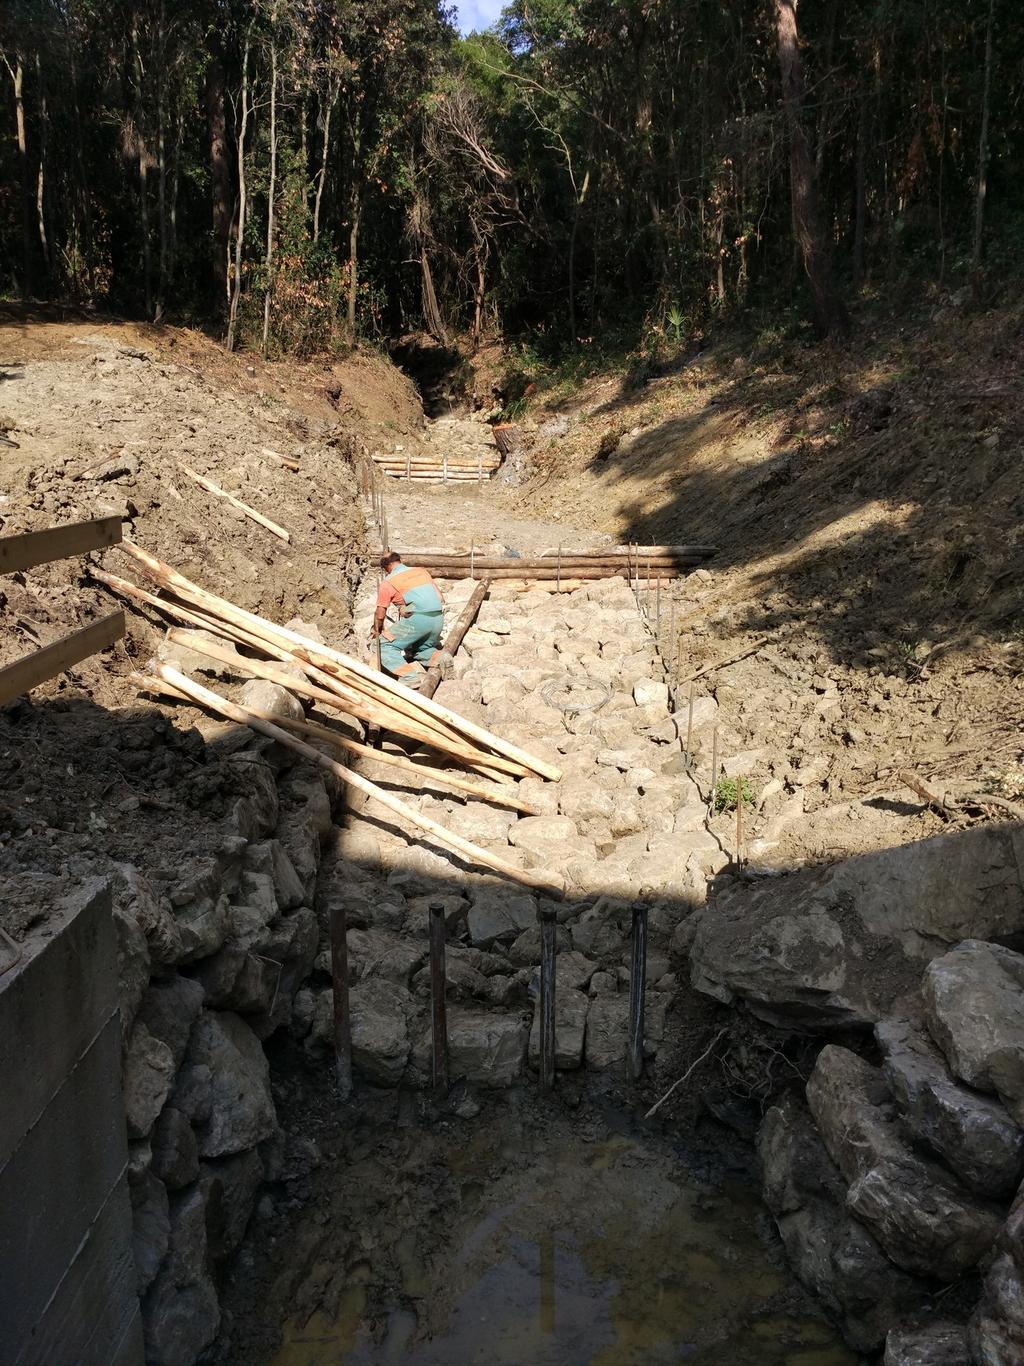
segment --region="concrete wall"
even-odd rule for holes
[[[99,878],[81,888],[26,937],[20,962],[0,978],[0,1360],[13,1366],[74,1362],[76,1366],[132,1366],[143,1361],[141,1322],[135,1288],[124,1113],[120,1087],[120,1026],[117,1010],[117,967],[109,885]]]

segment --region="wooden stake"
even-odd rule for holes
[[[692,766],[692,736],[694,701],[694,684],[691,682],[689,691],[688,714],[686,749],[686,761],[688,766]]]
[[[231,702],[167,665],[153,664],[154,674],[185,693],[194,701],[240,724],[245,724],[302,755],[306,759],[336,776],[347,785],[357,789],[412,825],[429,833],[440,843],[470,862],[492,869],[511,879],[558,898],[564,894],[564,884],[558,876],[518,868],[456,834],[338,762],[329,758],[276,724],[264,721],[245,708]]]
[[[263,515],[211,480],[201,475],[182,462],[178,462],[182,471],[212,495],[225,500],[273,534],[286,542],[290,542],[290,533],[278,524]]]

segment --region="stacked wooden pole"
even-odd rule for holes
[[[490,479],[501,464],[501,456],[497,450],[489,449],[485,455],[483,448],[478,455],[460,454],[456,456],[447,456],[443,454],[375,453],[372,458],[375,468],[392,477],[415,481],[419,480],[477,482]]]
[[[217,660],[238,673],[269,679],[320,705],[411,738],[480,775],[505,783],[531,773],[553,780],[561,777],[559,770],[428,698],[421,698],[393,680],[327,646],[249,613],[199,586],[138,546],[126,541],[124,547],[166,596],[159,596],[98,570],[97,578],[122,597],[157,607],[167,615],[223,637],[224,643],[169,631],[169,637]],[[413,764],[407,758],[367,751],[367,746],[315,721],[284,721],[256,708],[239,706],[167,665],[151,665],[151,675],[135,675],[139,687],[174,700],[189,701],[256,730],[305,755],[462,858],[554,896],[562,895],[563,883],[555,873],[523,870],[465,839],[314,747],[325,744],[350,753],[364,754],[427,784],[439,784],[528,813],[533,809],[505,791],[471,778],[457,778]],[[299,665],[305,677],[297,677],[269,661],[237,653],[237,645],[267,656],[272,660]]]
[[[439,579],[453,579],[485,576],[491,579],[553,581],[557,584],[565,578],[579,582],[618,576],[645,584],[683,576],[702,564],[717,552],[714,546],[678,545],[657,547],[632,547],[582,552],[555,551],[514,558],[480,556],[430,551],[402,550],[403,562],[410,567],[424,567]]]

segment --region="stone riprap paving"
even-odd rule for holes
[[[518,593],[495,584],[436,699],[561,767],[562,782],[522,779],[517,794],[539,811],[532,817],[435,788],[420,793],[404,785],[399,795],[438,821],[522,868],[556,869],[566,881],[566,898],[557,904],[557,1067],[601,1070],[622,1063],[626,1046],[632,904],[641,896],[651,907],[647,982],[647,1050],[655,1052],[677,984],[668,959],[671,938],[694,905],[704,900],[708,878],[730,858],[705,825],[707,793],[688,775],[660,655],[628,584],[612,578],[568,594]],[[380,1085],[425,1081],[429,1068],[428,906],[442,900],[446,910],[451,1074],[481,1085],[510,1086],[538,1054],[539,909],[548,903],[526,887],[470,867],[425,841],[407,838],[370,803],[349,810],[327,896],[347,913],[354,1061],[364,1078]],[[310,1047],[331,1041],[330,990],[316,993]],[[367,582],[356,604],[356,630],[366,639],[377,583]],[[447,625],[457,619],[475,584],[461,581],[447,591]],[[394,786],[396,772],[370,760],[362,769],[375,780]],[[603,705],[576,713],[562,707],[603,700]],[[698,724],[710,728],[714,710],[704,707]]]

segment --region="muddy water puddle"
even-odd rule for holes
[[[321,1308],[288,1320],[273,1366],[559,1366],[647,1366],[683,1362],[699,1366],[855,1366],[857,1360],[794,1287],[752,1185],[736,1180],[712,1188],[689,1178],[673,1156],[633,1137],[612,1133],[590,1143],[566,1134],[535,1139],[521,1133],[511,1145],[486,1128],[447,1154],[447,1169],[458,1190],[459,1215],[430,1255],[413,1234],[399,1234],[389,1246],[399,1282],[371,1314],[365,1264],[353,1267],[332,1314]]]

